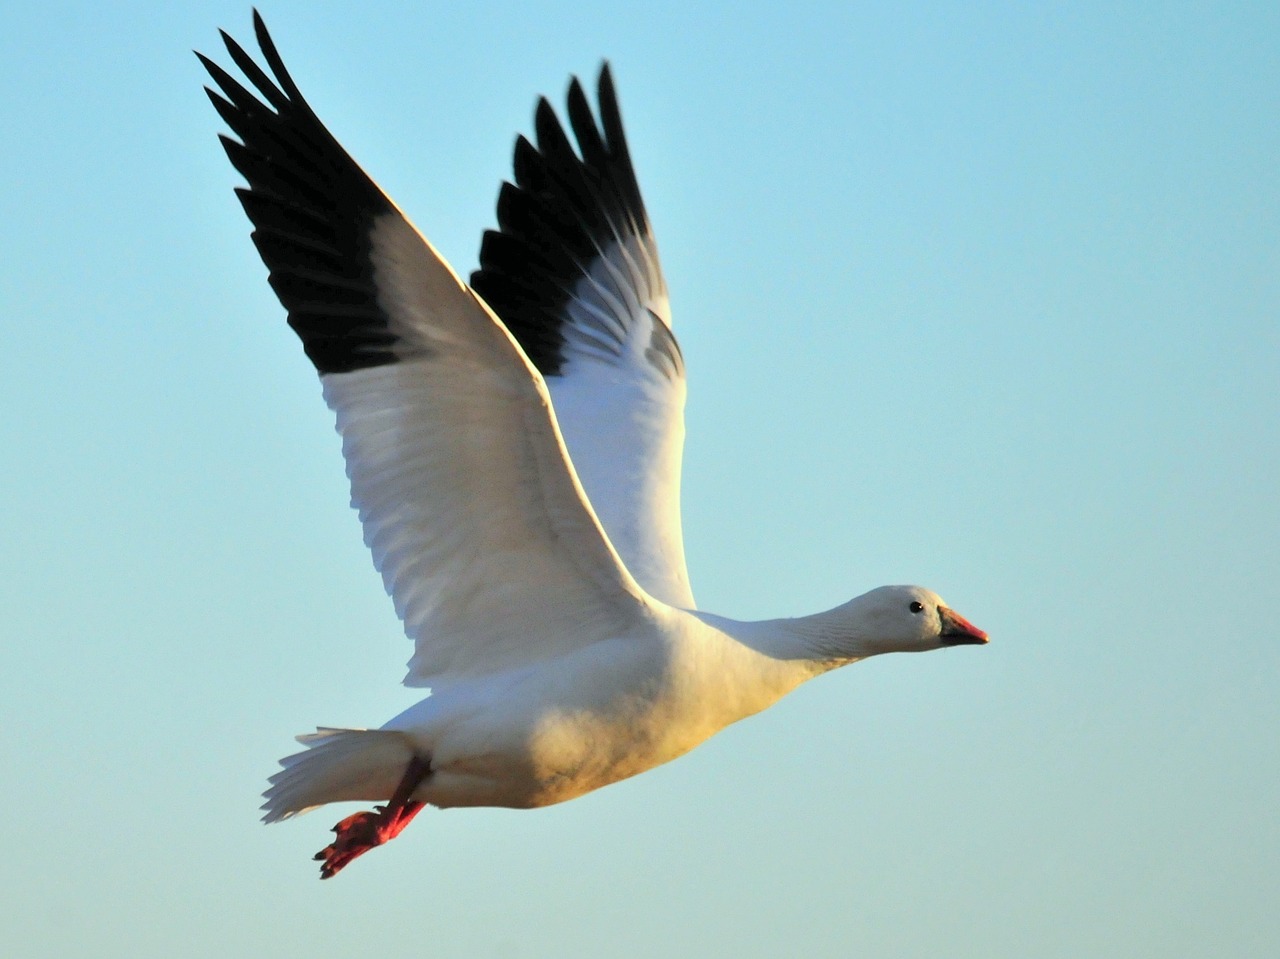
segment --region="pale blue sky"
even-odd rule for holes
[[[666,956],[1253,957],[1280,952],[1280,498],[1280,9],[1273,3],[850,4],[280,3],[262,9],[293,74],[324,120],[461,271],[470,271],[518,130],[529,131],[534,99],[612,59],[640,178],[659,237],[691,380],[684,505],[691,572],[702,607],[738,617],[808,613],[885,582],[923,582],[993,635],[990,647],[868,661],[823,679],[665,768],[549,811],[429,811],[398,840],[321,885],[309,860],[343,807],[268,829],[257,823],[257,793],[293,735],[317,724],[378,725],[414,698],[397,685],[409,649],[361,544],[328,411],[249,240],[192,47],[221,58],[217,27],[251,38],[248,4],[38,3],[8,9],[0,39],[0,174],[4,443],[0,793],[6,820],[0,954],[24,957]]]

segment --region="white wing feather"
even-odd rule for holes
[[[353,496],[374,561],[416,648],[406,679],[407,685],[439,685],[463,677],[505,670],[629,632],[643,615],[648,599],[618,558],[585,498],[566,454],[542,379],[492,313],[462,283],[426,241],[397,213],[380,217],[371,236],[371,251],[379,304],[389,316],[406,356],[401,362],[323,376],[325,399],[336,413]]]
[[[472,286],[489,303],[546,378],[567,448],[598,517],[631,573],[651,595],[674,606],[694,607],[682,542],[679,496],[686,391],[683,358],[672,331],[667,290],[652,229],[631,162],[611,73],[605,64],[599,78],[596,116],[578,79],[571,80],[565,105],[576,149],[550,102],[541,98],[535,113],[536,144],[519,136],[513,160],[513,182],[504,183],[498,199],[498,229],[486,232]]]
[[[680,505],[682,455],[685,433],[683,413],[687,392],[682,359],[671,334],[667,296],[651,238],[647,235],[614,244],[593,263],[591,273],[577,282],[566,308],[564,364],[561,374],[547,379],[558,421],[578,474],[596,513],[629,570],[651,595],[676,607],[695,608],[684,555]],[[595,332],[604,323],[614,337],[605,346]]]

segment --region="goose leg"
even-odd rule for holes
[[[353,860],[369,850],[387,842],[396,837],[422,809],[426,803],[409,798],[430,772],[430,761],[415,756],[407,765],[404,775],[387,805],[374,807],[374,811],[364,811],[356,813],[339,822],[333,829],[336,834],[334,841],[314,856],[315,860],[322,861],[321,879],[331,878]]]

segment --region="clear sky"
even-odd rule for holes
[[[378,725],[414,699],[397,685],[410,650],[361,543],[328,410],[249,241],[192,47],[223,60],[216,28],[252,38],[247,3],[52,3],[10,5],[0,37],[0,274],[3,278],[0,755],[4,823],[0,955],[23,957],[667,956],[1254,957],[1280,953],[1280,389],[1280,7],[1273,3],[599,3],[269,3],[263,11],[291,70],[321,116],[461,272],[471,269],[518,131],[530,130],[534,99],[612,59],[642,186],[658,233],[690,377],[684,511],[690,567],[700,606],[739,618],[809,613],[888,581],[927,584],[993,636],[991,646],[873,660],[825,677],[669,766],[540,812],[428,811],[397,841],[322,885],[309,859],[345,806],[266,829],[257,822],[257,794],[294,735],[317,725]]]

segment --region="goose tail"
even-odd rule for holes
[[[290,818],[325,804],[342,801],[386,801],[393,795],[408,763],[414,759],[415,751],[406,734],[392,730],[329,728],[321,727],[314,733],[301,735],[296,738],[307,748],[280,760],[281,770],[269,778],[270,786],[263,794],[263,822],[270,823]]]

